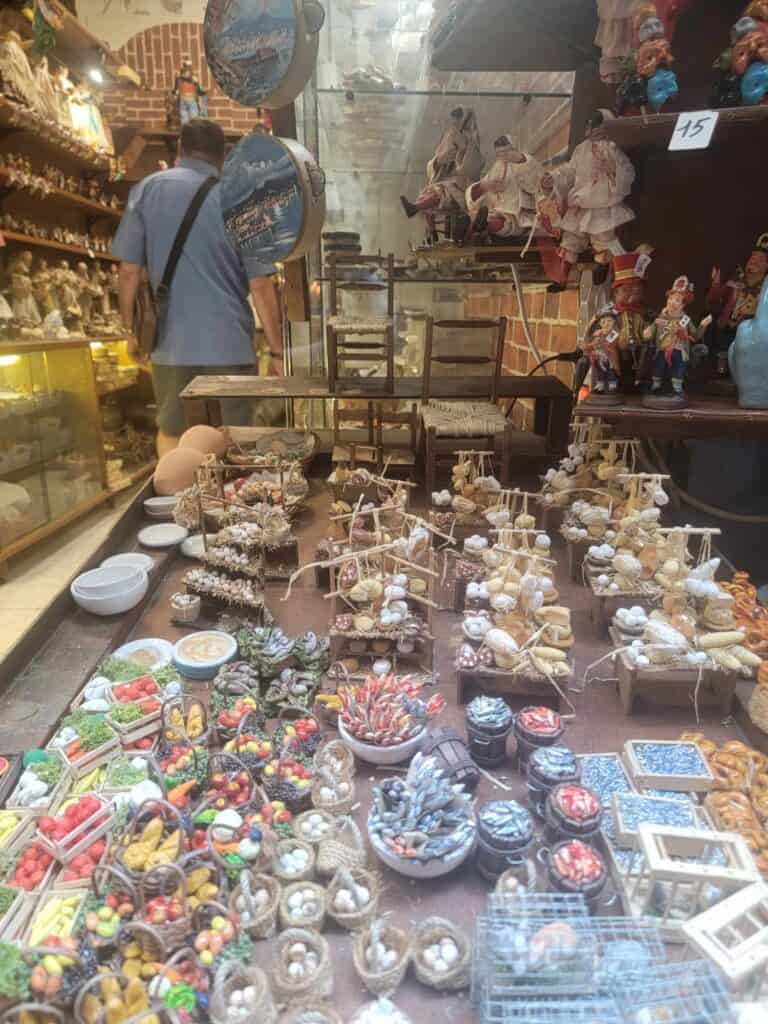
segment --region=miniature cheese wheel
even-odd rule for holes
[[[195,472],[204,461],[206,457],[202,452],[189,448],[178,448],[169,452],[160,459],[155,470],[153,481],[155,493],[160,496],[168,496],[173,495],[193,485],[195,477]]]
[[[206,454],[212,454],[219,458],[223,457],[227,449],[229,442],[224,432],[208,425],[199,424],[191,427],[184,432],[179,441],[179,448],[190,449]]]

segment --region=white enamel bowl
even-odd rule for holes
[[[95,597],[104,598],[114,596],[119,596],[136,585],[145,574],[145,570],[129,565],[115,565],[108,567],[103,567],[80,574],[73,582],[80,593],[87,597]]]
[[[126,565],[141,569],[147,572],[151,572],[154,567],[154,561],[151,556],[138,552],[127,552],[108,557],[101,564],[101,568],[107,568],[120,565]]]
[[[134,607],[143,599],[147,592],[149,584],[148,574],[142,572],[137,581],[117,595],[107,596],[95,596],[87,594],[80,590],[75,580],[71,585],[70,591],[73,598],[78,606],[93,614],[104,616],[124,613]]]
[[[470,855],[474,849],[476,842],[476,833],[472,834],[464,845],[460,847],[445,858],[438,858],[428,861],[421,861],[399,856],[386,846],[377,834],[372,834],[369,829],[368,837],[376,856],[384,863],[403,876],[416,879],[436,878],[448,874],[462,864]]]
[[[368,763],[380,765],[394,765],[409,759],[420,750],[425,738],[425,733],[424,729],[403,743],[391,746],[381,746],[360,741],[351,735],[344,727],[339,718],[338,725],[339,733],[344,743],[355,756]]]
[[[234,637],[221,631],[206,630],[190,634],[175,645],[173,652],[173,660],[176,667],[188,678],[196,680],[203,680],[212,678],[221,667],[235,657],[237,653],[237,642]],[[226,642],[226,648],[222,654],[205,662],[188,660],[184,654],[184,648],[192,639],[205,637],[220,638]]]

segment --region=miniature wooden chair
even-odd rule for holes
[[[496,449],[496,440],[500,439],[500,479],[503,485],[508,484],[510,455],[508,440],[512,428],[503,411],[497,404],[507,320],[502,317],[498,319],[477,319],[437,321],[428,318],[426,323],[421,415],[425,439],[426,485],[428,495],[434,490],[438,462],[453,461],[456,449],[471,450]],[[440,365],[467,366],[490,366],[491,376],[471,379],[485,381],[479,397],[473,387],[472,400],[441,400],[434,397],[432,363]],[[477,351],[473,343],[468,341],[461,355],[437,354],[434,349],[434,329],[493,330],[493,341],[489,352]]]
[[[364,389],[380,393],[391,393],[393,389],[395,328],[394,323],[394,255],[342,255],[332,252],[328,257],[328,268],[330,280],[330,314],[327,324],[327,346],[329,390],[334,394],[343,394],[346,389],[358,392]],[[386,291],[386,316],[348,316],[340,310],[339,295],[342,291],[378,293]],[[385,280],[360,280],[340,278],[339,267],[372,269],[377,268],[386,270]],[[342,371],[349,363],[371,365],[372,375],[356,377]],[[375,374],[376,367],[384,363],[384,375]]]
[[[408,479],[413,479],[418,445],[418,421],[417,406],[414,402],[407,411],[395,412],[386,410],[382,403],[377,403],[375,416],[376,442],[378,453],[378,474],[383,474],[386,466],[386,475],[391,476],[399,471],[404,470]],[[405,444],[400,443],[390,444],[385,435],[389,432],[397,432],[401,437],[403,432],[407,432],[409,438]]]
[[[341,408],[337,399],[333,401],[333,439],[332,460],[333,464],[345,464],[352,470],[359,465],[377,469],[379,465],[379,452],[375,437],[376,422],[374,415],[374,402],[359,403],[356,408]]]

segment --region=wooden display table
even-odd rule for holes
[[[655,669],[638,667],[632,664],[622,650],[614,659],[621,703],[625,714],[631,715],[636,696],[653,703],[682,707],[693,706],[699,671],[695,668]],[[724,718],[730,715],[736,685],[739,680],[739,675],[704,668],[702,672],[697,701],[700,708],[719,707]],[[614,627],[610,627],[609,634],[612,642],[616,648],[627,646],[626,642]]]
[[[481,667],[475,669],[456,669],[455,703],[461,705],[467,703],[468,691],[474,690],[478,693],[494,696],[501,696],[510,701],[520,701],[520,708],[532,702],[546,706],[558,711],[562,702],[559,694],[545,677],[536,673],[525,675],[495,668]],[[558,679],[558,685],[565,691],[568,687],[571,678]]]
[[[687,408],[673,411],[645,406],[639,397],[630,397],[617,406],[590,406],[589,401],[579,405],[579,414],[597,418],[612,425],[617,436],[652,438],[669,440],[683,438],[731,438],[741,440],[763,440],[768,438],[768,410],[741,409],[734,399],[695,396],[690,396]]]

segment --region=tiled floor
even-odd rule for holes
[[[10,562],[9,578],[0,584],[0,617],[3,627],[0,631],[0,660],[13,647],[20,635],[27,630],[63,587],[67,586],[80,567],[109,534],[113,526],[138,490],[139,485],[123,492],[116,497],[112,506],[102,506],[45,541],[32,547]]]

